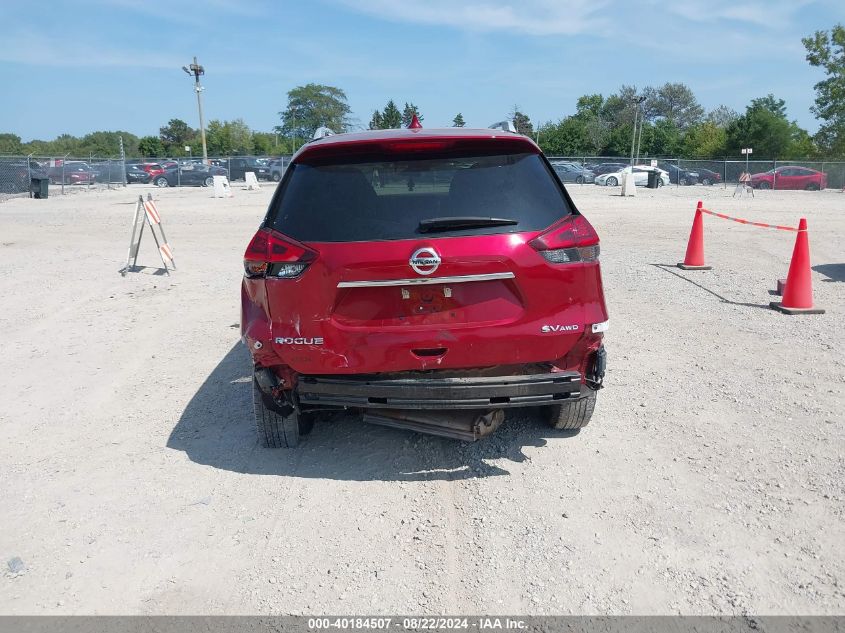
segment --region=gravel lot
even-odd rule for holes
[[[471,445],[363,424],[352,416],[319,425],[296,451],[259,448],[252,423],[248,357],[238,340],[240,258],[269,201],[271,186],[256,193],[236,188],[234,199],[211,199],[209,190],[140,188],[0,203],[0,543],[0,614],[300,613],[435,613],[840,614],[845,612],[845,458],[843,335],[845,331],[845,195],[838,192],[758,192],[755,199],[731,199],[732,189],[696,187],[641,190],[636,198],[620,198],[618,190],[586,185],[569,189],[602,237],[603,271],[611,319],[608,378],[591,425],[578,435],[549,430],[527,414],[513,416],[494,437]],[[816,303],[828,311],[823,316],[785,316],[769,309],[770,290],[786,273],[795,235],[705,218],[708,273],[677,270],[698,198],[711,209],[766,222],[795,225],[802,214],[809,219]],[[146,272],[120,277],[135,197],[149,191],[157,198],[179,269],[171,278]],[[156,266],[155,248],[145,240],[140,260]]]

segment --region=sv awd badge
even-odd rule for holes
[[[541,332],[544,333],[579,331],[579,325],[575,324],[571,325],[545,325],[541,326]]]

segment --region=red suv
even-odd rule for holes
[[[242,290],[242,337],[254,360],[253,394],[258,435],[265,447],[295,446],[320,411],[361,410],[366,421],[468,440],[489,434],[503,421],[505,408],[541,407],[553,428],[577,430],[589,422],[605,372],[603,333],[609,325],[600,272],[598,235],[575,205],[538,146],[524,135],[493,129],[414,129],[341,134],[308,142],[291,160],[262,224],[245,251]]]

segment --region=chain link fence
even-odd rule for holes
[[[741,174],[746,171],[755,177],[755,187],[781,189],[803,189],[812,190],[824,188],[841,190],[845,185],[845,161],[789,161],[724,159],[720,160],[641,157],[638,164],[648,166],[654,165],[669,173],[670,182],[675,186],[706,185],[736,186]],[[631,164],[631,157],[583,156],[550,156],[548,160],[572,163],[586,169],[592,169],[596,175]],[[811,170],[825,176],[815,176],[803,170]]]
[[[0,156],[0,196],[5,197],[33,195],[41,192],[40,181],[45,180],[49,182],[49,194],[64,194],[72,191],[121,187],[126,185],[126,163],[122,159],[86,157],[78,158],[67,156],[57,157],[31,156]]]
[[[0,156],[0,198],[35,195],[40,179],[49,180],[49,195],[62,195],[73,192],[131,186],[142,184],[162,187],[207,186],[215,175],[227,175],[230,181],[243,181],[247,172],[254,172],[259,181],[279,182],[290,162],[291,156],[238,156],[210,157],[207,166],[198,158],[172,160],[162,159],[129,159],[59,156]],[[668,173],[671,184],[678,187],[691,185],[734,186],[745,171],[758,176],[755,185],[761,188],[788,189],[842,189],[845,185],[845,161],[814,161],[710,160],[643,157],[638,163],[649,166],[653,163]],[[571,163],[599,175],[631,164],[630,157],[610,156],[549,156],[550,161]],[[825,176],[813,178],[806,174],[803,179],[790,174],[797,169],[809,169]]]

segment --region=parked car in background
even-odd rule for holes
[[[89,184],[95,182],[97,173],[88,163],[81,161],[56,161],[55,165],[49,169],[48,174],[51,183],[56,184]]]
[[[554,170],[563,183],[573,182],[580,184],[594,182],[595,177],[595,173],[577,164],[569,162],[556,161],[551,163]]]
[[[268,164],[264,159],[248,158],[233,158],[229,160],[228,165],[231,180],[244,180],[246,172],[253,172],[258,180],[271,180],[272,176]]]
[[[151,162],[146,162],[144,163],[140,163],[139,167],[145,171],[150,175],[153,180],[158,176],[163,174],[165,170],[159,163]]]
[[[605,163],[600,163],[589,168],[596,176],[614,172],[618,172],[630,165],[627,163],[607,162]]]
[[[717,172],[704,168],[697,167],[696,169],[698,176],[699,183],[703,185],[711,185],[722,182],[722,176]]]
[[[681,168],[676,164],[665,161],[658,162],[658,166],[669,175],[670,183],[675,184],[679,184],[683,186],[697,184],[699,181],[699,173]]]
[[[124,164],[118,160],[112,161],[103,161],[91,164],[91,167],[95,173],[95,181],[102,183],[118,183],[122,184],[124,181]]]
[[[751,174],[751,186],[758,189],[799,190],[819,190],[827,187],[827,174],[813,169],[797,166],[782,166],[764,173]]]
[[[47,170],[40,165],[37,161],[30,160],[28,165],[26,160],[14,159],[0,159],[0,193],[24,193],[30,191],[30,178],[48,178]]]
[[[621,185],[623,173],[633,173],[634,181],[636,186],[643,186],[647,185],[649,172],[655,171],[659,173],[660,178],[658,182],[658,187],[669,185],[671,181],[667,172],[659,168],[643,165],[638,165],[633,167],[627,166],[618,171],[597,176],[595,180],[595,185],[616,186]]]
[[[278,183],[282,178],[289,162],[289,159],[279,158],[277,159],[269,159],[268,164],[270,171],[270,179]]]
[[[201,165],[190,169],[175,167],[164,171],[152,179],[152,183],[158,187],[193,186],[213,186],[213,179],[214,175],[227,176],[228,174],[227,170],[221,167]]]
[[[126,165],[126,180],[128,184],[136,183],[145,184],[149,183],[152,179],[151,175],[137,164],[135,165]]]

